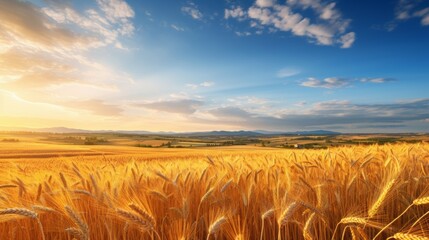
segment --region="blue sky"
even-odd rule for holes
[[[208,1],[126,1],[122,0],[72,1],[38,0],[26,1],[4,0],[0,12],[0,113],[0,126],[44,127],[61,126],[91,129],[124,129],[162,131],[187,131],[257,129],[284,131],[326,129],[347,132],[392,132],[427,131],[429,124],[429,66],[429,1],[393,0],[389,1],[259,0],[238,1],[230,0]]]

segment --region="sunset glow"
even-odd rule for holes
[[[353,6],[345,1],[287,1],[261,0],[240,2],[236,1],[126,1],[122,0],[72,1],[34,0],[30,1],[2,0],[0,10],[0,127],[4,129],[19,127],[33,128],[60,127],[95,129],[165,131],[252,130],[290,131],[324,129],[345,132],[414,132],[427,131],[429,122],[428,76],[429,6],[428,1],[357,1]]]

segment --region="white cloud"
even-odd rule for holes
[[[421,3],[425,1],[403,0],[399,0],[397,4],[395,16],[397,21],[398,20],[403,20],[401,21],[407,20],[413,18],[420,18],[421,24],[421,25],[425,26],[429,26],[429,7],[423,7]]]
[[[229,9],[225,9],[224,17],[225,19],[232,18],[236,18],[240,20],[244,20],[246,14],[242,8],[240,7],[235,7],[237,8]]]
[[[282,68],[284,69],[280,69],[277,73],[278,74],[276,74],[278,78],[284,78],[294,76],[299,74],[300,72],[299,70],[292,68]]]
[[[351,32],[346,34],[342,36],[341,36],[339,41],[342,45],[341,44],[341,48],[350,48],[353,44],[355,41],[355,33],[353,32]]]
[[[299,107],[303,107],[307,105],[307,102],[305,101],[301,101],[297,102],[293,105]]]
[[[351,47],[355,39],[355,33],[346,31],[350,24],[350,20],[342,18],[340,11],[336,7],[335,3],[324,4],[319,0],[307,0],[303,1],[293,0],[289,0],[284,4],[276,3],[276,1],[267,1],[257,0],[246,12],[247,15],[232,14],[229,10],[225,10],[225,18],[235,18],[239,20],[244,20],[247,16],[250,20],[250,26],[260,28],[256,31],[261,31],[261,28],[265,28],[272,32],[281,31],[290,32],[295,35],[307,37],[312,42],[322,45],[339,45],[343,48],[347,48]],[[315,13],[316,17],[310,14],[306,17],[308,9],[312,10]]]
[[[255,4],[260,7],[272,7],[276,2],[276,0],[256,0],[256,3]]]
[[[171,24],[171,26],[174,30],[182,32],[186,30],[185,29],[174,24]]]
[[[395,80],[391,78],[372,78],[350,79],[346,78],[330,77],[319,80],[321,79],[319,79],[313,78],[311,77],[306,80],[301,82],[300,85],[305,87],[320,88],[325,88],[329,89],[340,88],[350,86],[356,81],[364,83],[371,83],[378,84],[390,82]]]
[[[426,26],[427,25],[429,25],[429,14],[427,15],[423,18],[422,19],[422,24]]]
[[[184,115],[195,113],[200,106],[204,105],[204,102],[198,100],[188,99],[178,99],[176,100],[164,100],[152,102],[146,102],[133,104],[133,106],[146,108],[158,111],[171,113],[186,114]]]
[[[329,77],[331,78],[326,78],[322,80],[321,80],[314,78],[309,78],[301,83],[301,86],[316,88],[328,88],[326,89],[339,88],[344,87],[350,85],[350,81],[346,79],[333,77]]]
[[[133,18],[135,14],[132,8],[123,0],[97,0],[97,2],[100,6],[101,10],[106,14],[107,19],[113,23],[115,23],[120,22],[118,21],[124,22],[128,21],[129,18]]]
[[[122,44],[118,44],[120,36],[130,36],[134,33],[135,28],[131,20],[134,16],[134,12],[130,6],[123,0],[97,0],[99,10],[89,9],[81,13],[69,5],[63,4],[57,4],[42,9],[44,13],[59,24],[70,24],[74,25],[74,28],[96,37],[91,44],[95,47],[105,46],[111,44],[120,48]]]
[[[203,15],[199,9],[193,4],[189,6],[185,6],[181,8],[182,12],[183,12],[188,15],[192,17],[193,19],[200,20],[203,18]]]
[[[340,16],[339,12],[335,9],[336,3],[334,2],[331,3],[322,8],[320,15],[320,18],[323,19],[327,20],[334,19],[338,19]]]
[[[206,81],[202,83],[201,82],[200,86],[205,87],[210,87],[214,85],[214,82],[210,81]]]
[[[247,32],[242,32],[236,31],[235,34],[240,37],[251,36],[252,34],[252,33],[245,31]]]
[[[215,85],[215,83],[211,81],[206,81],[196,84],[188,84],[186,85],[187,87],[195,90],[196,89],[197,89],[201,87],[206,88],[211,87]]]
[[[394,81],[394,79],[390,78],[363,78],[359,81],[363,82],[378,83],[384,83]]]
[[[116,105],[106,104],[104,101],[95,99],[89,99],[91,100],[65,102],[61,105],[68,107],[74,108],[76,109],[88,111],[96,115],[111,116],[120,116],[123,110],[119,107]]]

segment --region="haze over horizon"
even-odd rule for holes
[[[429,128],[429,1],[395,0],[370,1],[278,0],[167,1],[107,0],[84,1],[33,0],[29,1],[3,0],[0,4],[0,127],[46,128],[59,126],[92,130],[132,130],[190,132],[218,130],[244,130],[295,131],[320,129],[350,133],[359,132],[427,132]]]

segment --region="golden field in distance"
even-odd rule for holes
[[[183,147],[144,147],[135,145],[136,140],[117,137],[87,138],[101,144],[73,144],[64,140],[76,141],[63,135],[17,134],[4,133],[0,138],[0,172],[0,239],[238,239],[429,239],[428,217],[429,213],[429,143],[399,143],[380,145],[361,145],[357,144],[341,147],[302,149],[293,149],[270,146],[275,139],[264,139],[264,145],[255,142],[244,145]],[[164,144],[167,139],[144,139],[145,144]],[[187,139],[182,142],[197,142]]]

